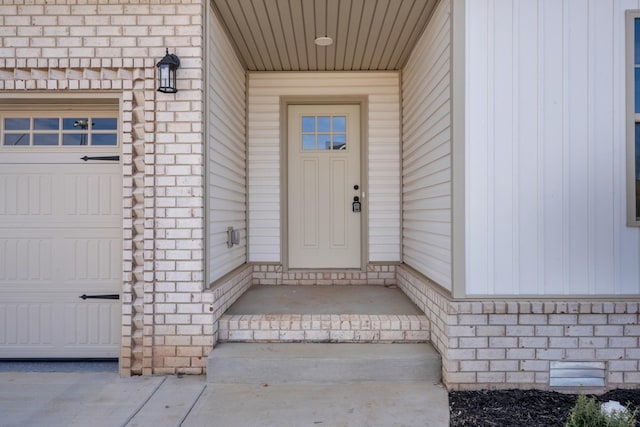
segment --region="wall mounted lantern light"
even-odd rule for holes
[[[166,54],[157,64],[159,71],[159,86],[158,91],[166,93],[177,93],[176,72],[180,65],[180,59],[174,54],[169,54],[168,47],[166,50]]]

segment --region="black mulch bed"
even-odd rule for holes
[[[484,390],[480,391],[453,391],[449,393],[450,417],[450,427],[469,427],[502,426],[517,427],[521,426],[532,427],[560,427],[565,425],[566,420],[576,401],[577,395],[549,391],[529,390]],[[640,407],[640,389],[629,390],[617,389],[595,397],[602,402],[612,400],[617,401],[633,410]],[[636,425],[640,427],[640,421]]]

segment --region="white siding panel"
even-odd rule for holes
[[[336,99],[348,95],[368,97],[369,115],[367,119],[368,131],[368,141],[362,141],[368,148],[368,190],[369,236],[368,261],[400,261],[400,127],[399,74],[394,72],[358,72],[304,73],[293,72],[289,73],[249,73],[248,133],[249,171],[248,181],[249,201],[249,225],[251,232],[249,260],[253,262],[281,262],[280,229],[280,96],[317,96],[335,95]]]
[[[467,295],[611,295],[638,294],[640,290],[640,230],[625,226],[625,83],[624,11],[640,7],[638,0],[599,1],[591,0],[541,0],[526,2],[503,0],[479,0],[466,3],[466,116],[467,189],[466,200],[467,258],[466,289]]]
[[[514,2],[514,14],[519,24],[514,34],[514,104],[513,132],[521,143],[514,144],[514,162],[517,166],[514,175],[514,191],[518,194],[528,194],[530,197],[518,197],[518,203],[514,203],[514,221],[522,226],[514,227],[514,282],[525,288],[535,288],[541,281],[540,259],[542,255],[539,245],[540,215],[538,215],[541,203],[538,192],[538,172],[540,161],[538,146],[539,132],[537,119],[537,112],[539,107],[538,94],[538,86],[525,83],[539,80],[539,71],[537,66],[539,6],[537,2]],[[475,243],[470,246],[476,247]]]
[[[245,73],[216,16],[211,10],[208,28],[209,46],[207,67],[208,77],[208,183],[208,281],[214,281],[246,262],[246,238],[247,234],[246,217],[246,181],[245,164],[246,160],[245,137]],[[227,230],[230,226],[240,230],[241,239],[240,244],[231,248],[227,247]]]
[[[501,118],[503,122],[501,126],[493,126],[493,138],[492,163],[513,166],[493,170],[492,182],[496,189],[493,200],[493,215],[495,223],[504,225],[500,232],[496,232],[493,236],[495,248],[494,261],[499,260],[504,263],[504,268],[493,270],[497,293],[512,293],[514,271],[513,242],[514,235],[513,206],[514,180],[513,160],[514,151],[512,142],[513,138],[513,103],[514,97],[512,68],[503,66],[504,63],[513,63],[513,19],[493,19],[492,34],[496,51],[502,53],[499,58],[494,57],[493,75],[496,82],[501,82],[493,87],[495,99],[504,99],[508,102],[496,103],[492,106],[492,116]],[[499,7],[504,15],[509,16],[513,15],[514,2],[510,0],[500,0],[495,3],[495,7]]]
[[[450,45],[450,1],[442,0],[437,7],[427,29],[419,41],[403,71],[403,222],[403,261],[450,291],[452,286],[451,183]]]
[[[466,135],[465,148],[466,175],[465,180],[466,198],[465,202],[466,234],[466,249],[467,275],[471,272],[479,277],[473,277],[474,292],[489,293],[489,284],[493,279],[492,267],[493,267],[492,247],[493,225],[489,220],[492,216],[489,210],[490,204],[488,199],[493,194],[489,192],[489,172],[491,165],[491,155],[489,141],[491,139],[489,123],[491,119],[489,79],[493,62],[489,56],[488,43],[474,43],[471,49],[473,35],[482,34],[488,37],[489,26],[488,0],[479,0],[466,3],[467,7],[466,18],[467,31],[465,43],[466,49],[466,80],[468,86],[473,86],[473,91],[467,89],[465,115],[468,128],[464,134],[473,130],[473,143],[469,143],[470,137]],[[471,78],[471,64],[484,62],[484,66],[473,67],[473,78]],[[470,293],[470,278],[467,278],[467,293]]]
[[[565,160],[563,146],[563,107],[563,44],[558,41],[563,39],[563,3],[551,0],[544,0],[541,4],[541,29],[538,34],[541,40],[538,66],[541,70],[539,85],[539,95],[541,99],[541,108],[539,114],[542,139],[537,142],[541,155],[541,168],[539,172],[539,187],[543,200],[542,205],[543,265],[544,271],[543,282],[530,292],[543,294],[559,292],[567,284],[563,281],[564,247],[566,241],[562,238],[565,222],[564,199],[567,195],[564,183],[563,164]],[[497,233],[502,232],[504,224],[496,223]],[[504,163],[495,164],[495,169],[501,169],[505,167]],[[493,102],[500,103],[503,98],[495,97]],[[496,50],[496,57],[503,59],[501,53]],[[501,127],[497,117],[494,126]],[[516,293],[530,291],[519,288]],[[504,263],[500,263],[500,269],[505,268]],[[496,289],[492,292],[500,292]]]
[[[615,258],[615,231],[614,226],[615,204],[614,152],[616,148],[611,142],[613,138],[613,104],[612,89],[614,85],[614,73],[612,49],[614,28],[613,6],[604,2],[591,1],[590,6],[590,37],[589,42],[593,47],[593,57],[589,65],[589,75],[594,77],[590,81],[589,120],[592,125],[589,152],[592,153],[589,166],[593,172],[590,176],[589,188],[593,188],[593,198],[597,203],[591,203],[593,219],[590,223],[590,233],[593,237],[590,247],[590,258],[599,260],[597,264],[591,264],[592,268],[589,294],[613,293]],[[619,15],[622,23],[623,15]]]

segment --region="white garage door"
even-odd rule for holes
[[[88,113],[71,112],[0,113],[0,358],[84,358],[115,357],[119,356],[121,311],[119,299],[122,259],[122,169],[119,159],[118,122],[113,112]]]

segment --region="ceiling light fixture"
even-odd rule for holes
[[[316,37],[314,41],[316,45],[321,46],[328,46],[332,44],[333,43],[333,39],[331,37],[325,36]]]

